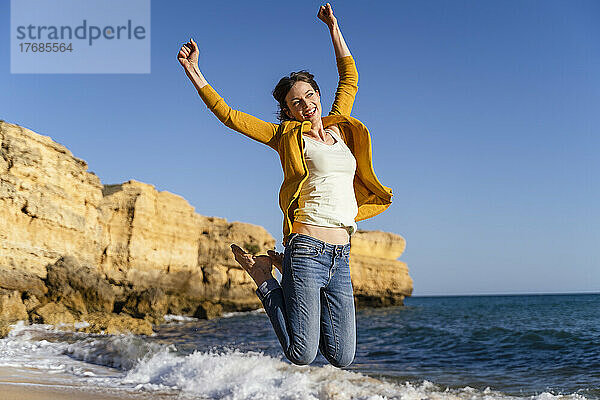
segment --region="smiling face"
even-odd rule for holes
[[[292,118],[299,121],[309,120],[314,124],[321,119],[321,105],[319,92],[314,89],[309,83],[302,81],[297,81],[292,87],[286,95],[285,100],[287,106],[286,113]]]

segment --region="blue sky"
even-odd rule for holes
[[[358,224],[360,229],[391,231],[407,238],[407,250],[400,259],[408,263],[416,295],[600,291],[600,185],[598,180],[600,141],[600,3],[596,1],[544,1],[347,1],[331,4],[359,70],[359,90],[352,115],[366,124],[372,134],[375,171],[383,183],[394,190],[393,204],[384,214]],[[316,18],[319,2],[231,1],[226,3],[189,1],[153,1],[151,15],[151,74],[10,74],[9,45],[9,0],[0,0],[0,14],[5,22],[0,46],[0,118],[51,137],[85,160],[105,185],[135,179],[183,196],[201,213],[265,226],[280,246],[282,215],[276,199],[283,175],[276,152],[225,127],[207,109],[175,59],[181,44],[193,36],[200,48],[200,67],[209,82],[231,106],[275,123],[276,104],[270,93],[280,77],[302,68],[312,72],[320,85],[324,110],[329,111],[337,82],[335,59],[327,27]]]

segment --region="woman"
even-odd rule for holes
[[[323,118],[318,86],[309,72],[299,71],[281,79],[272,93],[278,102],[280,124],[270,123],[229,107],[207,82],[198,68],[198,47],[192,39],[181,47],[178,59],[206,105],[225,125],[277,150],[285,176],[279,193],[280,207],[284,213],[283,232],[284,255],[269,250],[268,255],[252,256],[233,244],[232,248],[235,258],[254,280],[258,288],[256,292],[269,317],[287,358],[297,365],[307,365],[315,359],[318,349],[333,366],[342,367],[349,365],[354,359],[356,340],[354,301],[349,269],[350,237],[356,230],[356,221],[367,219],[384,211],[391,204],[392,190],[380,184],[372,168],[370,133],[361,122],[349,116],[357,89],[358,76],[353,58],[343,38],[329,2],[319,9],[318,16],[330,29],[340,78],[331,112]],[[272,275],[273,264],[282,272],[281,284]]]

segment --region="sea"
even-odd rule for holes
[[[357,311],[357,353],[354,363],[344,370],[330,366],[321,355],[309,366],[294,366],[286,360],[264,310],[229,314],[215,320],[202,320],[170,315],[152,336],[84,334],[64,331],[50,326],[17,324],[7,338],[0,340],[0,366],[18,383],[20,375],[38,379],[41,383],[128,395],[138,395],[147,399],[321,399],[325,400],[344,399],[470,400],[513,399],[600,399],[600,294],[566,294],[562,295],[523,295],[410,297],[399,307],[363,309]]]

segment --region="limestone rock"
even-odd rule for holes
[[[28,312],[30,312],[42,304],[41,303],[40,301],[36,296],[32,295],[32,296],[27,298],[23,300],[23,304],[24,304],[27,311]]]
[[[112,288],[98,272],[94,268],[86,266],[81,266],[79,262],[75,257],[69,256],[64,256],[54,263],[47,266],[47,276],[45,281],[48,288],[48,297],[52,300],[59,301],[66,305],[72,310],[79,314],[83,314],[96,311],[105,312],[112,312],[114,307],[115,295]]]
[[[8,323],[1,321],[0,322],[0,339],[5,338],[10,333],[11,329],[10,325]]]
[[[413,282],[408,273],[407,264],[396,259],[402,254],[406,246],[404,238],[397,234],[377,231],[359,231],[352,236],[351,253],[350,257],[351,273],[355,297],[359,306],[382,306],[401,305],[405,296],[410,296],[413,288]]]
[[[102,199],[102,184],[97,176],[88,172],[86,162],[76,157],[64,146],[53,141],[50,137],[40,135],[24,127],[0,121],[0,266],[45,277],[45,266],[65,254],[74,256],[90,265],[98,265],[102,232],[98,225],[99,205]]]
[[[168,298],[160,288],[149,288],[151,289],[146,289],[141,292],[132,292],[129,297],[123,309],[123,311],[131,315],[136,318],[145,318],[155,322],[158,321],[162,321],[164,315],[167,314],[169,306],[168,302]]]
[[[72,324],[75,322],[75,318],[63,304],[51,302],[35,310],[33,319],[35,323],[40,323],[52,325],[65,324]]]
[[[89,325],[82,328],[76,329],[81,332],[92,333],[117,334],[125,334],[129,333],[141,335],[153,335],[152,325],[149,321],[142,319],[137,319],[125,314],[113,314],[96,312],[86,315],[85,320]]]
[[[17,270],[11,269],[0,268],[0,288],[22,292],[41,298],[47,293],[47,289],[43,282],[40,278],[33,274]]]
[[[352,245],[351,245],[353,254],[369,255],[375,258],[382,259],[395,260],[402,255],[406,247],[406,241],[402,236],[392,233],[380,231],[372,231],[358,230],[352,237]]]
[[[0,323],[10,324],[22,320],[28,320],[27,309],[23,303],[19,292],[15,291],[0,289]]]
[[[168,295],[168,304],[169,302],[168,314],[176,315],[193,316],[201,303],[206,300],[202,298],[198,298],[186,296],[182,296]]]
[[[195,313],[194,317],[201,319],[211,319],[223,316],[223,307],[219,304],[207,301],[200,304]]]
[[[253,282],[247,274],[241,276],[229,271],[236,270],[242,272],[232,256],[229,246],[233,241],[254,250],[264,252],[275,245],[275,241],[263,227],[236,222],[230,223],[221,218],[203,216],[196,213],[191,205],[181,197],[168,192],[159,192],[151,185],[133,181],[117,185],[105,185],[103,192],[104,198],[101,205],[102,215],[101,225],[106,227],[106,246],[103,251],[100,268],[112,282],[120,284],[132,284],[140,290],[153,287],[161,288],[165,294],[207,299],[229,303],[250,309],[258,307],[260,303],[254,294]],[[235,284],[230,281],[236,279]]]
[[[254,293],[254,284],[235,262],[228,245],[234,242],[254,252],[264,252],[275,245],[275,240],[261,227],[197,214],[192,206],[182,197],[166,191],[158,191],[151,185],[131,180],[122,184],[102,185],[97,176],[87,170],[87,164],[73,155],[66,147],[28,129],[0,121],[0,266],[45,279],[47,264],[53,264],[63,256],[72,256],[84,265],[94,268],[114,286],[118,288],[119,301],[126,301],[131,290],[137,291],[157,287],[168,295],[220,302],[236,309],[251,309],[261,306]],[[62,291],[53,288],[49,299],[63,301],[76,315],[94,311],[86,293],[70,285]],[[42,301],[44,288],[40,286],[33,294]],[[101,309],[107,310],[106,302]]]

